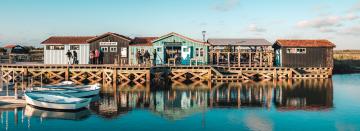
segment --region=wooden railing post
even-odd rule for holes
[[[113,77],[112,78],[113,86],[116,90],[117,80],[117,70],[115,67],[113,70]]]
[[[220,59],[220,52],[217,52],[217,57],[216,55],[217,59],[217,65],[219,65]]]
[[[239,50],[238,55],[238,65],[240,68],[241,64],[241,54]]]
[[[249,67],[251,67],[251,61],[252,63],[251,59],[252,55],[251,57],[252,53],[250,51],[249,53]]]
[[[69,65],[67,65],[67,67],[65,71],[65,81],[68,81],[69,79]]]
[[[258,52],[260,53],[260,67],[262,67],[263,63],[263,53],[262,52]]]
[[[228,62],[228,66],[229,68],[231,63],[230,56],[230,52],[227,53]]]

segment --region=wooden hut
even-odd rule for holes
[[[90,50],[93,51],[97,50],[102,51],[103,55],[103,64],[113,64],[116,62],[124,64],[128,64],[128,46],[132,39],[131,38],[115,33],[109,32],[102,35],[93,38],[87,41],[90,43]]]
[[[275,64],[276,66],[287,67],[333,67],[333,49],[335,46],[333,43],[327,40],[277,40],[273,46],[275,54]]]
[[[6,50],[6,54],[25,54],[29,53],[29,49],[26,48],[20,45],[10,44],[8,44],[6,45],[2,48]]]
[[[171,63],[171,64],[175,63],[185,65],[189,65],[191,61],[194,65],[195,63],[202,64],[207,64],[208,60],[208,56],[207,54],[209,45],[208,44],[208,43],[192,39],[182,35],[172,32],[152,41],[153,45],[153,49],[156,49],[157,56],[156,59],[156,64],[164,64]]]
[[[129,46],[129,64],[132,65],[139,64],[136,57],[136,54],[139,50],[143,55],[147,50],[150,54],[150,59],[153,60],[153,51],[154,51],[152,47],[152,41],[158,38],[159,37],[135,37],[131,42]]]
[[[209,38],[207,42],[211,45],[209,53],[210,57],[210,64],[219,65],[249,67],[259,67],[268,66],[266,67],[272,66],[272,56],[273,58],[272,52],[271,43],[264,39],[229,39],[225,38],[219,39]]]
[[[29,53],[30,49],[20,45],[12,44],[8,44],[3,47],[4,48],[6,52],[4,54],[6,59],[7,57],[9,61],[9,63],[24,62],[28,62],[30,59]]]
[[[88,42],[87,44],[87,40],[88,40],[95,37],[93,36],[52,36],[47,39],[41,43],[44,47],[44,64],[68,64],[69,60],[66,54],[70,50],[72,54],[75,50],[77,53],[78,64],[88,64],[89,62],[89,55],[90,47]],[[71,65],[73,63],[72,61],[74,60],[70,60]]]

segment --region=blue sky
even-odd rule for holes
[[[165,0],[0,0],[0,45],[11,43],[19,43],[38,46],[40,42],[51,36],[55,35],[59,36],[98,35],[107,32],[115,32],[132,37],[137,36],[160,36],[170,32],[176,32],[197,39],[202,39],[201,31],[207,30],[207,37],[216,38],[265,38],[273,43],[276,39],[328,39],[335,43],[338,49],[360,49],[360,0],[273,0]]]

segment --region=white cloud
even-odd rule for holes
[[[212,8],[217,11],[221,11],[224,12],[229,11],[235,8],[237,8],[235,7],[239,4],[239,0],[223,0],[221,1],[223,2],[219,3]]]
[[[296,24],[297,27],[302,28],[311,28],[315,29],[320,32],[323,33],[338,32],[336,31],[340,28],[337,27],[341,27],[348,22],[351,22],[356,20],[360,18],[357,14],[353,13],[349,13],[343,16],[333,16],[319,17],[314,19],[306,20],[301,21]]]
[[[356,26],[349,27],[344,29],[340,32],[341,34],[350,35],[359,36],[360,34],[360,25],[354,25]]]
[[[331,28],[320,28],[319,31],[323,33],[327,33],[336,32],[336,30]]]
[[[250,24],[248,28],[249,31],[256,32],[266,32],[267,30],[265,28],[259,27],[255,24]]]
[[[344,19],[352,21],[352,20],[356,20],[360,18],[359,16],[354,13],[351,13],[347,14],[344,18]]]
[[[341,24],[342,18],[338,16],[327,16],[329,17],[324,17],[318,18],[311,20],[304,20],[297,23],[297,27],[304,28],[320,28],[336,26],[341,26]]]

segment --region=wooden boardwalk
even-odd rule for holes
[[[169,80],[180,83],[188,81],[195,82],[212,82],[216,81],[229,82],[237,82],[253,80],[265,80],[288,79],[324,79],[332,77],[332,68],[299,68],[277,67],[239,67],[217,66],[204,65],[194,66],[158,66],[152,67],[130,66],[100,65],[46,65],[42,64],[34,65],[22,65],[8,64],[6,65],[1,65],[1,80],[7,82],[14,82],[26,80],[35,83],[40,83],[45,80],[49,83],[58,83],[65,80],[69,80],[79,84],[84,82],[93,83],[102,83],[108,85],[114,85],[118,84],[125,85],[130,83],[141,84],[158,80]]]

